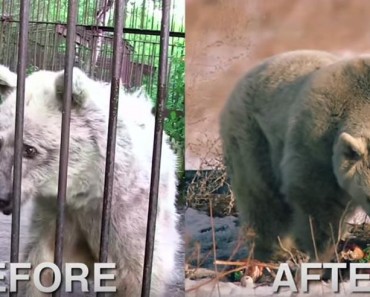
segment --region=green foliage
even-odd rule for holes
[[[126,5],[126,10],[127,12],[125,21],[126,27],[133,28],[147,29],[158,30],[160,29],[161,19],[155,16],[155,12],[159,9],[148,5],[150,1],[140,0],[129,0]]]
[[[179,157],[179,166],[178,171],[181,178],[184,173],[184,154],[185,132],[185,114],[184,110],[185,100],[185,59],[183,55],[179,57],[173,57],[171,63],[171,69],[169,75],[169,80],[167,98],[166,104],[167,116],[164,122],[164,129],[166,133],[170,138],[172,147]],[[144,85],[153,102],[156,103],[158,84],[158,72],[157,70],[152,79],[148,77],[144,77]]]
[[[239,282],[243,276],[244,275],[242,271],[238,271],[233,273],[233,277],[234,281]]]
[[[172,67],[169,76],[169,81],[170,81],[168,93],[168,99],[166,103],[166,107],[169,111],[169,116],[165,119],[164,126],[165,130],[172,140],[173,146],[177,154],[179,162],[178,167],[179,188],[180,194],[185,196],[185,123],[185,56],[180,57],[174,57],[172,60]]]
[[[38,71],[39,69],[37,66],[33,65],[29,65],[26,69],[26,75],[30,75],[31,74],[34,72]]]
[[[161,18],[161,1],[143,0],[126,0],[126,12],[125,21],[126,27],[135,28],[159,30]],[[68,0],[30,0],[30,20],[41,22],[45,21],[67,23],[68,4]],[[80,24],[91,25],[96,24],[96,12],[101,9],[104,2],[103,0],[78,0],[77,22]],[[171,30],[184,32],[184,25],[183,18],[185,7],[183,1],[173,1],[171,9]],[[19,20],[19,13],[21,0],[4,1],[0,8],[0,15],[11,15],[14,20]],[[113,26],[113,11],[106,13],[107,26]]]
[[[185,138],[184,128],[185,120],[184,115],[185,81],[185,61],[184,57],[175,57],[172,61],[172,68],[169,77],[170,82],[169,86],[168,97],[166,108],[170,111],[169,116],[165,122],[165,128],[169,135],[181,144],[184,143]]]
[[[364,254],[365,254],[363,258],[360,260],[358,261],[361,263],[370,263],[370,247],[365,247],[367,248],[363,249]]]
[[[185,135],[184,130],[185,122],[184,115],[185,81],[185,62],[184,57],[174,57],[172,60],[171,70],[169,74],[169,84],[166,104],[166,108],[168,111],[168,116],[165,120],[164,125],[165,130],[172,140],[179,144],[183,144]],[[148,76],[144,78],[144,85],[154,104],[156,102],[157,94],[158,73],[156,72],[151,80]]]

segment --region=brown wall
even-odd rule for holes
[[[219,113],[228,95],[236,82],[246,70],[265,57],[288,50],[301,49],[321,49],[348,55],[370,51],[370,1],[360,0],[201,0],[186,0],[186,138],[187,147],[186,154],[186,169],[197,169],[201,160],[209,149],[206,145],[218,137],[218,119]],[[202,144],[196,151],[190,150],[190,145],[195,143]]]

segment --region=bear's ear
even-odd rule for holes
[[[0,65],[0,95],[3,96],[7,95],[15,89],[17,85],[17,74],[12,72],[6,67],[2,65]]]
[[[356,138],[345,132],[344,132],[340,134],[339,139],[339,145],[343,154],[347,159],[354,160],[360,159],[365,153],[366,148],[361,138]]]
[[[73,69],[72,88],[72,107],[83,107],[89,97],[90,85],[91,81],[83,71],[78,68],[74,67]],[[64,70],[58,72],[55,82],[56,91],[58,100],[63,100],[63,94],[65,89],[64,86]]]

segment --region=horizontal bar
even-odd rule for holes
[[[131,28],[125,28],[124,26],[123,31],[125,34],[129,34],[148,35],[155,36],[160,36],[160,30],[141,29]],[[114,27],[104,26],[95,26],[89,25],[77,24],[77,27],[81,27],[86,29],[89,30],[101,30],[105,32],[114,32]],[[31,21],[28,23],[32,24],[36,24],[57,25],[66,25],[68,24],[61,22],[35,21]],[[171,31],[170,30],[169,35],[171,37],[185,38],[185,32]],[[11,23],[16,23],[20,22],[18,20],[14,20],[10,17],[0,17],[0,22]]]

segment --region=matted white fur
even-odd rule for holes
[[[119,290],[113,296],[140,297],[143,267],[146,227],[154,134],[154,118],[151,113],[152,105],[145,94],[141,93],[128,94],[121,89],[118,116],[114,183],[109,248],[109,261],[117,263],[117,277],[114,284]],[[64,251],[64,262],[82,262],[88,264],[91,269],[92,262],[98,262],[107,134],[108,124],[110,85],[89,79],[81,70],[74,68],[73,78],[69,160]],[[53,253],[55,226],[60,145],[61,113],[64,87],[63,72],[38,71],[26,78],[24,133],[24,143],[35,148],[38,153],[30,159],[26,154],[23,159],[22,202],[32,199],[34,206],[30,230],[34,239],[28,246],[25,262],[31,262],[33,267],[42,262],[53,261]],[[157,218],[151,296],[164,296],[166,286],[175,276],[175,260],[181,244],[180,236],[177,229],[178,215],[175,208],[176,186],[176,158],[167,141],[168,136],[164,135],[160,176],[158,213]],[[2,143],[0,154],[0,198],[11,196],[15,105],[14,74],[1,67],[0,76],[6,83],[2,93],[7,95],[4,102],[0,106],[0,136]],[[35,297],[42,296],[31,283],[20,296]]]

